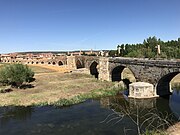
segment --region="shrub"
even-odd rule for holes
[[[0,73],[0,82],[4,85],[10,85],[16,87],[18,87],[19,88],[22,84],[26,82],[30,82],[33,81],[34,72],[26,65],[18,64],[12,64],[10,65],[6,65],[1,68]]]

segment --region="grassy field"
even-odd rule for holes
[[[33,72],[34,70],[35,74],[48,73],[52,73],[57,71],[44,67],[37,66],[33,66],[29,65],[29,66],[32,70]]]
[[[44,105],[51,104],[66,105],[79,102],[82,100],[89,98],[96,97],[104,95],[110,95],[115,94],[116,90],[112,90],[114,83],[105,81],[99,81],[93,77],[89,75],[85,74],[73,73],[67,73],[69,72],[65,67],[45,66],[35,66],[29,65],[31,69],[35,72],[35,78],[36,80],[32,83],[32,88],[21,89],[17,89],[13,88],[13,91],[8,93],[0,93],[0,106],[15,105],[21,105],[25,106],[32,105]],[[131,73],[126,70],[123,73],[124,78],[129,78],[132,82],[135,79]],[[172,81],[172,83],[176,83],[180,82],[180,75],[177,75]]]
[[[81,98],[82,98],[84,94],[90,93],[93,97],[92,92],[96,92],[95,95],[102,95],[103,91],[102,90],[106,91],[108,89],[113,86],[113,83],[104,81],[104,82],[100,81],[89,75],[84,74],[68,73],[62,73],[59,71],[66,71],[65,69],[63,70],[58,71],[50,68],[41,67],[37,66],[31,66],[32,70],[35,72],[35,76],[36,80],[32,83],[33,88],[19,89],[17,89],[13,88],[13,91],[8,93],[0,93],[0,106],[15,105],[21,105],[26,106],[33,105],[54,104],[52,103],[61,104],[60,100],[69,99],[73,101],[74,101],[74,97],[81,95],[80,99]]]
[[[67,68],[65,67],[67,66],[60,66],[46,65],[28,65],[36,74],[43,73],[58,72],[65,73],[63,72],[68,72],[71,71]]]

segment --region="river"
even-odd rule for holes
[[[146,129],[150,130],[156,128],[166,129],[170,125],[175,123],[179,120],[180,112],[180,91],[175,89],[170,97],[162,98],[156,98],[143,100],[132,99],[134,98],[128,99],[125,95],[121,94],[113,97],[109,97],[97,99],[87,100],[86,102],[79,104],[66,107],[49,106],[37,107],[24,107],[16,106],[0,107],[0,135],[121,135],[125,134],[130,135],[136,135],[138,126],[142,133]]]

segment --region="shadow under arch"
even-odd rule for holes
[[[162,96],[170,95],[171,94],[170,90],[171,91],[170,81],[178,74],[180,73],[180,72],[171,72],[171,73],[164,75],[158,82],[156,87],[157,95]]]
[[[57,63],[53,61],[52,64],[55,65]]]
[[[90,66],[90,74],[96,76],[94,77],[98,79],[99,71],[98,73],[97,67],[98,63],[95,61],[93,61]]]
[[[111,78],[113,82],[117,81],[121,81],[122,79],[122,74],[121,76],[123,69],[124,71],[125,66],[119,66],[115,67],[112,71]]]
[[[60,61],[58,62],[58,66],[60,66],[64,64],[62,63],[64,62]]]
[[[129,84],[135,81],[136,80],[134,74],[131,70],[131,69],[125,66],[119,65],[121,66],[117,66],[112,70],[111,75],[111,80],[114,82],[124,81],[123,82],[128,90],[129,88]],[[131,75],[132,73],[132,75],[134,79],[133,78],[134,81],[131,80],[130,77],[126,76],[127,75],[123,76],[122,74],[124,70],[124,69],[128,69],[130,71],[128,71]]]
[[[77,69],[82,68],[84,68],[84,66],[83,62],[78,59],[76,63],[76,65]]]

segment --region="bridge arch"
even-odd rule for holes
[[[111,79],[113,82],[116,81],[121,81],[122,79],[122,75],[121,74],[125,67],[126,66],[117,66],[113,68],[111,74]]]
[[[58,66],[60,66],[64,65],[62,61],[59,61],[58,64]]]
[[[180,72],[173,72],[169,73],[161,77],[157,83],[156,89],[157,93],[157,95],[162,96],[166,95],[170,95],[171,93],[171,86],[170,82],[176,75],[180,73]]]
[[[98,79],[99,71],[98,73],[97,67],[98,63],[95,61],[93,61],[90,66],[90,74],[96,76],[94,77]]]
[[[44,61],[42,61],[41,64],[44,64]]]
[[[56,65],[56,62],[54,61],[51,63],[54,65]]]
[[[110,73],[111,75],[111,79],[114,83],[116,81],[120,82],[118,81],[123,81],[127,88],[129,88],[129,84],[132,82],[135,82],[136,80],[135,76],[132,70],[128,67],[124,65],[117,65],[119,66],[115,66],[114,69],[113,67]]]
[[[77,69],[82,68],[84,68],[84,66],[83,62],[79,59],[76,61],[76,65]]]

